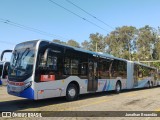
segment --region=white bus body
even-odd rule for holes
[[[130,89],[147,87],[152,86],[156,86],[157,84],[155,79],[156,69],[147,66],[142,64],[114,57],[110,55],[102,54],[76,48],[47,41],[41,40],[37,40],[33,41],[30,41],[18,44],[15,48],[12,55],[11,62],[11,66],[9,72],[8,84],[7,88],[9,94],[34,100],[65,96],[69,101],[77,99],[78,95],[82,94],[105,91],[116,90],[117,93],[124,89]],[[139,71],[145,67],[149,69],[145,71]],[[150,75],[150,71],[152,71],[153,75]],[[139,73],[135,73],[138,69]],[[146,74],[143,76],[143,72]]]

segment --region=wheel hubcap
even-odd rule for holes
[[[75,89],[70,89],[68,92],[71,97],[74,97],[76,93]]]
[[[119,90],[121,89],[119,83],[117,86],[117,91],[121,91]]]

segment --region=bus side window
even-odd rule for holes
[[[50,55],[49,54],[47,64],[49,68],[49,69],[57,71],[57,57]]]
[[[64,74],[67,75],[78,75],[78,69],[79,61],[77,59],[71,58],[65,58],[64,67]]]
[[[53,68],[56,72],[57,70],[57,57],[54,57],[53,62]]]
[[[87,75],[87,66],[88,64],[84,62],[84,63],[79,64],[81,65],[81,75]]]
[[[65,58],[64,65],[64,74],[66,75],[70,75],[71,71],[70,70],[70,59],[69,58]]]
[[[112,66],[111,70],[111,74],[112,78],[114,78],[118,76],[118,65],[119,61],[118,60],[114,60]]]
[[[138,73],[138,77],[141,78],[143,78],[143,74],[142,71],[139,71]]]

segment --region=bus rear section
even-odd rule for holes
[[[8,62],[0,62],[0,85],[7,85],[8,75],[8,68],[10,63]]]
[[[12,53],[12,50],[3,50],[0,56],[0,85],[7,85],[8,75],[8,67],[9,69],[10,62],[4,61],[3,58],[6,52],[7,53]]]
[[[133,88],[141,88],[157,86],[157,69],[153,67],[147,66],[147,65],[135,62],[131,62],[130,65],[132,69],[130,70],[132,74],[133,75],[129,75],[129,77],[133,80],[130,83],[132,84]]]

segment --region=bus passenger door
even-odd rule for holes
[[[133,83],[134,86],[132,87],[137,87],[138,85],[138,78],[139,76],[138,65],[134,64],[134,76],[133,74],[134,78],[134,85]]]
[[[89,60],[88,67],[88,86],[87,91],[96,91],[98,88],[98,83],[97,70],[97,62],[93,61],[94,60]]]

